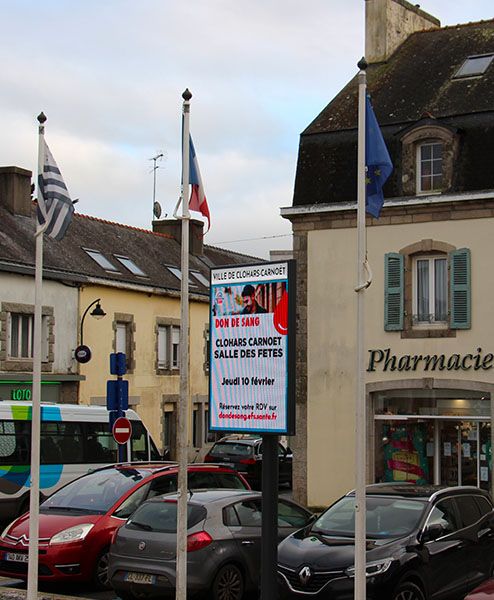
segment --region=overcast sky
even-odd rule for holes
[[[0,86],[0,166],[13,165],[35,170],[37,162],[37,115],[42,109],[47,116],[46,139],[58,163],[79,212],[148,229],[152,221],[153,156],[163,153],[156,175],[156,198],[170,217],[179,194],[181,94],[187,86],[191,91],[191,129],[213,222],[205,242],[267,258],[270,249],[291,248],[290,223],[279,216],[279,207],[291,205],[300,133],[354,74],[364,46],[364,0],[42,0],[0,0],[2,19]],[[493,0],[425,0],[421,7],[441,20],[443,25],[494,18]]]

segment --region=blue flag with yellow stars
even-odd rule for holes
[[[384,202],[382,187],[393,170],[393,166],[370,101],[370,97],[366,95],[366,143],[365,147],[366,175],[366,212],[370,214],[375,218],[379,218],[380,212]]]

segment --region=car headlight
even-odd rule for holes
[[[54,535],[50,540],[49,544],[51,545],[71,542],[84,540],[87,535],[94,525],[90,523],[73,526]]]
[[[366,577],[370,577],[382,574],[386,572],[389,568],[393,560],[392,558],[387,558],[379,560],[374,561],[366,563]],[[355,577],[355,567],[353,566],[346,569],[345,573],[350,577]]]

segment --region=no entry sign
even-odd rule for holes
[[[118,444],[126,444],[130,438],[132,433],[132,426],[130,420],[125,417],[118,417],[115,422],[112,429],[113,436],[115,440]]]

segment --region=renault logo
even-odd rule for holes
[[[143,541],[140,541],[138,545],[138,549],[141,550],[141,551],[145,549],[146,545],[147,544]]]
[[[312,571],[311,571],[310,567],[306,566],[299,571],[299,577],[300,581],[304,586],[307,585],[312,575]]]

